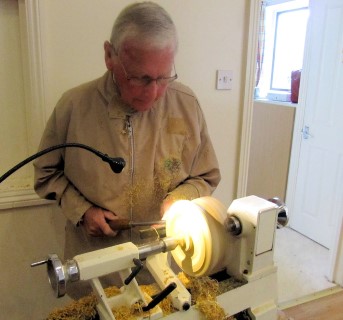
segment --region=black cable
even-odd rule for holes
[[[119,157],[115,158],[110,157],[106,154],[102,153],[95,149],[86,145],[78,143],[65,143],[50,147],[40,151],[37,153],[31,156],[19,163],[0,177],[0,183],[1,183],[12,174],[19,169],[28,163],[37,158],[45,154],[60,148],[75,147],[85,149],[93,153],[109,164],[113,172],[118,173],[122,171],[126,164],[124,159]]]

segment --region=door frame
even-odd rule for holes
[[[253,97],[255,78],[255,72],[259,21],[261,0],[256,1],[250,1],[250,10],[248,42],[247,52],[246,75],[243,110],[241,141],[237,193],[237,197],[242,197],[247,195],[247,184],[248,178],[252,125],[254,101]],[[308,57],[308,50],[306,50],[304,58],[304,64],[299,95],[299,101],[296,110],[291,153],[286,196],[286,203],[291,216],[294,205],[295,187],[297,179],[299,159],[301,144],[301,131],[304,119],[305,111],[304,101],[306,101],[307,78],[306,74]],[[337,221],[332,250],[330,250],[330,261],[327,275],[330,281],[343,286],[343,217],[341,221]],[[307,36],[306,44],[310,41]]]

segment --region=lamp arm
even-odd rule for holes
[[[109,157],[108,155],[101,152],[89,146],[83,144],[77,143],[66,143],[62,144],[56,145],[42,150],[22,161],[9,170],[4,174],[0,178],[0,183],[1,183],[12,174],[19,169],[28,163],[37,158],[50,152],[61,148],[76,147],[80,148],[85,149],[93,153],[109,164],[113,172],[118,173],[122,171],[126,164],[124,159],[119,157],[115,158]]]

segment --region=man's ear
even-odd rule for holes
[[[108,70],[112,71],[113,69],[114,62],[113,61],[114,55],[115,55],[113,47],[109,41],[105,41],[104,46],[104,51],[105,57],[104,55],[105,61],[105,63]]]

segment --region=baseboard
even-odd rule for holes
[[[325,297],[329,295],[337,293],[343,291],[343,288],[338,285],[335,286],[327,289],[326,289],[298,298],[294,299],[278,304],[278,309],[283,310],[308,302],[321,298]]]

